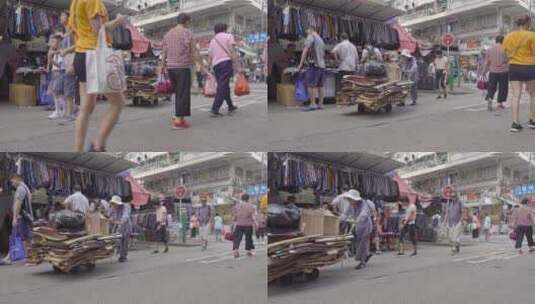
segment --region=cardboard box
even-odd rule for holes
[[[21,106],[37,106],[37,94],[35,86],[22,84],[10,84],[9,89],[9,102]]]
[[[109,235],[109,220],[98,212],[94,213],[90,213],[86,215],[85,226],[86,230],[89,235],[94,234]]]
[[[315,235],[322,234],[320,235],[330,236],[339,235],[339,220],[337,216],[333,215],[328,211],[321,209],[302,209],[301,218],[301,224],[300,222],[301,229],[305,235]]]
[[[277,102],[288,107],[296,107],[299,105],[298,104],[295,100],[295,85],[293,84],[278,84],[277,87]]]

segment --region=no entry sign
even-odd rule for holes
[[[186,187],[183,185],[178,185],[180,186],[176,186],[175,191],[175,195],[177,199],[182,199],[184,198],[187,191]]]
[[[447,186],[443,188],[442,192],[443,198],[447,199],[449,200],[454,198],[455,196],[455,189],[451,186]]]
[[[441,41],[442,39],[442,42],[443,46],[448,47],[454,46],[453,45],[455,41],[455,37],[454,35],[450,33],[447,33],[443,35]]]

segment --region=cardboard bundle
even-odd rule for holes
[[[98,234],[86,235],[80,236],[80,233],[59,232],[52,228],[46,227],[38,227],[33,229],[33,234],[32,239],[27,246],[27,262],[34,265],[39,264],[45,261],[49,262],[61,271],[68,272],[77,266],[88,264],[93,264],[98,260],[110,257],[112,256],[117,246],[117,241],[121,236],[119,235],[105,236]]]
[[[268,269],[268,282],[271,282],[288,274],[302,272],[338,263],[343,258],[351,243],[352,235],[329,236],[317,235],[313,235],[282,241],[268,245],[268,256],[269,260]]]

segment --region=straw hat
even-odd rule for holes
[[[360,196],[360,192],[356,190],[352,189],[343,194],[344,199],[345,198],[348,198],[354,201],[362,201],[362,197]]]
[[[405,49],[403,49],[401,53],[401,56],[408,57],[406,58],[411,58],[413,57],[409,50]]]
[[[110,202],[118,205],[123,205],[124,203],[122,201],[121,197],[116,195],[115,195],[111,198]]]

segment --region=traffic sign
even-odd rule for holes
[[[452,47],[455,42],[455,36],[451,33],[447,33],[443,35],[441,40],[443,45],[443,46],[448,47]]]
[[[443,198],[447,199],[449,200],[454,198],[455,196],[455,189],[451,186],[447,186],[443,188],[442,192]]]
[[[175,189],[175,195],[177,199],[182,199],[184,198],[187,191],[186,187],[183,185],[177,185]]]

